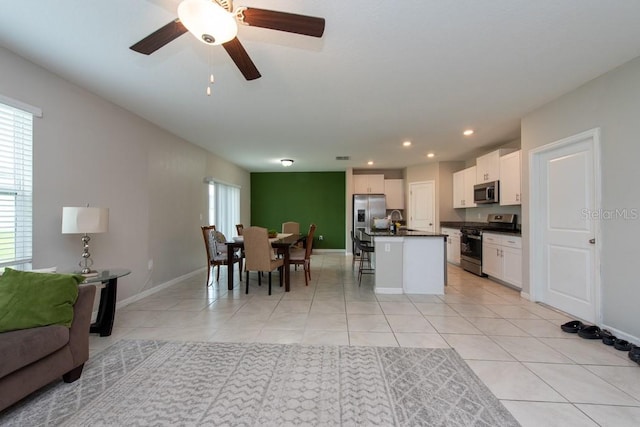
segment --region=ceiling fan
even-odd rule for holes
[[[324,31],[325,19],[321,18],[263,9],[244,7],[237,7],[234,11],[232,0],[183,0],[178,7],[178,18],[131,46],[130,49],[143,54],[149,55],[185,33],[190,32],[201,42],[211,45],[222,45],[247,80],[252,80],[262,77],[246,51],[236,36],[238,28],[238,23],[242,24],[316,37],[322,37]]]

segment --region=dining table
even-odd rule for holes
[[[283,264],[284,274],[285,292],[290,292],[290,248],[305,239],[307,235],[299,234],[279,233],[277,237],[269,239],[271,246],[275,249],[277,253],[283,255]],[[244,242],[240,235],[240,238],[234,238],[234,240],[226,242],[227,248],[227,266],[233,266],[233,258],[238,249],[244,249]],[[232,290],[234,286],[234,268],[227,268],[227,280],[228,290]]]

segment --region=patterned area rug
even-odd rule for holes
[[[80,380],[71,384],[57,382],[0,414],[0,424],[14,426],[59,425],[71,426],[186,425],[272,426],[295,425],[332,426],[518,426],[517,422],[484,385],[453,349],[427,349],[227,343],[123,340],[92,358],[87,364]]]

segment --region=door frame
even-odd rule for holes
[[[412,186],[416,185],[425,184],[431,184],[433,189],[432,195],[433,194],[431,202],[432,206],[432,215],[434,223],[433,227],[434,233],[439,229],[436,225],[438,222],[438,218],[436,218],[436,213],[437,211],[436,206],[436,202],[437,198],[435,180],[428,180],[426,181],[409,182],[408,185],[409,200],[408,207],[408,215],[409,221],[407,221],[407,226],[410,227],[414,226],[408,222],[413,223],[413,217],[412,213],[413,203],[413,197]]]
[[[529,292],[532,301],[538,301],[545,284],[541,273],[545,262],[540,251],[534,250],[545,243],[543,225],[544,216],[539,213],[538,206],[540,206],[544,189],[541,182],[541,161],[542,155],[548,152],[590,139],[593,157],[594,201],[594,209],[598,212],[602,210],[601,197],[601,167],[600,128],[597,127],[559,140],[542,146],[529,151],[529,278]],[[594,306],[596,323],[601,324],[602,318],[601,271],[600,265],[601,253],[601,229],[599,220],[594,219],[594,232],[596,241],[594,251]]]

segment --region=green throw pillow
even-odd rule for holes
[[[37,327],[56,324],[70,327],[73,319],[73,306],[78,296],[78,284],[86,279],[80,275],[41,273],[20,271],[6,268],[0,279],[0,332]]]

